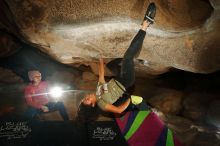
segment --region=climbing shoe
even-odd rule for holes
[[[150,22],[152,25],[154,22],[154,18],[156,14],[156,7],[154,3],[150,3],[148,7],[144,17],[144,22],[146,20]]]

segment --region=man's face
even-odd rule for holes
[[[40,83],[41,79],[41,74],[38,74],[33,77],[33,82],[37,84]]]

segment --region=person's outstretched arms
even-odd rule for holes
[[[124,110],[125,112],[125,109],[129,106],[130,102],[130,98],[128,99],[123,103],[119,106],[115,106],[111,104],[106,104],[105,109],[105,111],[113,113],[115,113],[119,114],[123,112]]]
[[[104,73],[105,75],[104,68],[104,63],[103,58],[100,58],[99,61],[99,82],[102,84],[106,83],[105,82]]]

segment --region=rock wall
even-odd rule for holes
[[[125,2],[121,0],[107,0],[103,1],[93,0],[89,1],[73,0],[62,1],[58,0],[50,1],[43,0],[39,1],[27,1],[21,0],[17,1],[9,0],[7,3],[21,34],[25,37],[27,42],[35,45],[61,63],[68,64],[75,66],[83,65],[90,66],[92,62],[96,62],[101,53],[107,62],[117,58],[121,58],[133,37],[139,28],[144,14],[149,3],[147,0],[134,1],[130,0]],[[150,27],[147,31],[147,35],[141,52],[138,59],[146,62],[141,68],[144,73],[153,75],[167,72],[170,68],[174,68],[197,73],[210,73],[219,70],[220,66],[219,36],[218,32],[220,28],[219,24],[219,2],[208,0],[203,1],[199,0],[192,1],[188,0],[168,0],[164,1],[160,0],[153,0],[157,7],[157,13],[155,19],[155,24]],[[139,62],[137,65],[141,65]]]

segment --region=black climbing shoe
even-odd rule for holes
[[[154,3],[150,3],[145,14],[144,21],[146,20],[152,24],[154,23],[154,18],[156,14],[156,7]]]

